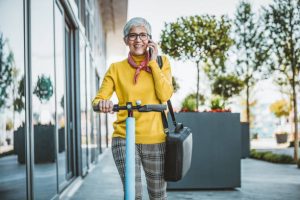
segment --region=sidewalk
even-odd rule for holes
[[[204,190],[182,191],[168,191],[168,200],[232,200],[296,200],[300,200],[300,169],[297,169],[295,165],[274,164],[262,161],[250,159],[243,159],[241,162],[241,170],[242,184],[241,188],[237,188],[232,190]],[[82,185],[80,187],[70,199],[75,200],[122,200],[122,188],[118,173],[113,160],[111,152],[111,149],[107,149],[101,156],[101,160],[83,181]],[[144,199],[148,200],[145,182],[143,179],[143,189]]]

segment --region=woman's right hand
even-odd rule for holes
[[[100,100],[98,105],[99,107],[99,111],[103,113],[109,113],[113,114],[114,113],[113,108],[113,102],[109,100]]]

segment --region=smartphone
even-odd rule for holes
[[[152,58],[153,50],[153,49],[149,47],[149,54],[150,60]],[[150,39],[148,43],[149,43],[153,42],[151,40],[151,36]]]
[[[149,58],[151,59],[152,58],[153,50],[152,48],[149,48]]]

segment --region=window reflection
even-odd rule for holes
[[[24,68],[24,37],[23,32],[24,28],[23,17],[23,2],[15,0],[1,0],[0,3],[0,199],[26,199],[26,176],[25,153],[25,134],[24,130],[25,116],[25,111]],[[14,10],[14,12],[9,11]]]
[[[35,162],[34,171],[34,193],[35,199],[51,199],[57,192],[56,168],[55,143],[55,97],[54,93],[55,89],[54,58],[54,43],[53,10],[53,1],[49,1],[31,0],[31,42],[32,64],[31,68],[32,74],[32,87],[33,91],[32,98],[32,106],[34,134],[34,164]]]

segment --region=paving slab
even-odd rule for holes
[[[229,190],[193,190],[189,191],[185,190],[168,191],[168,200],[174,200],[236,200],[300,200],[300,169],[298,169],[296,165],[284,164],[275,164],[252,159],[241,159],[241,166],[242,187]],[[83,180],[83,183],[70,199],[75,200],[121,200],[123,197],[122,185],[112,157],[111,149],[107,149],[102,155],[101,161],[96,166]],[[143,178],[143,199],[148,200],[145,180]]]

